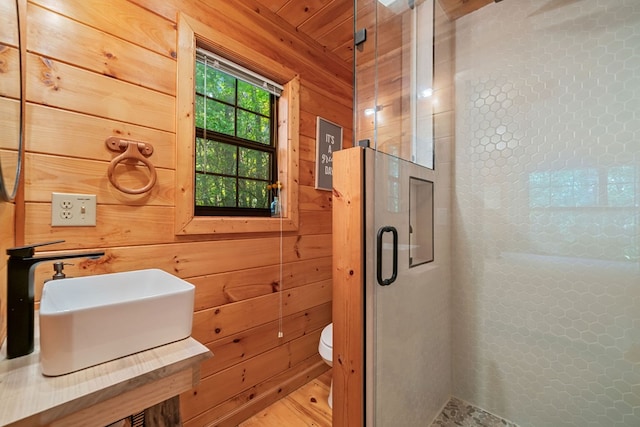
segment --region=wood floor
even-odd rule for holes
[[[304,426],[311,427],[332,427],[332,411],[327,402],[330,389],[331,379],[331,369],[323,374],[249,419],[239,425],[239,427],[300,427]]]

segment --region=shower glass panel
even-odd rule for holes
[[[433,112],[436,101],[433,86],[433,38],[434,4],[433,0],[420,1],[408,0],[356,0],[355,31],[366,30],[366,41],[357,46],[355,56],[355,124],[359,140],[368,139],[373,149],[434,169]]]
[[[434,247],[434,196],[438,187],[434,166],[433,121],[433,41],[434,1],[382,0],[362,0],[355,3],[355,31],[366,30],[366,40],[355,48],[355,134],[358,141],[369,140],[371,150],[365,150],[366,250],[366,342],[365,349],[366,383],[365,418],[367,426],[416,426],[432,420],[449,396],[449,356],[446,351],[448,323],[441,309],[448,301],[441,285],[444,272]]]

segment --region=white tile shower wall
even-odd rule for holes
[[[456,130],[453,215],[453,357],[454,395],[526,427],[590,426],[595,427],[640,427],[640,0],[507,0],[484,8],[457,21],[455,77]]]

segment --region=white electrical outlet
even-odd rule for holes
[[[52,209],[51,226],[96,226],[96,195],[57,193],[55,191],[52,195]]]

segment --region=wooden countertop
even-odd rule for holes
[[[195,386],[199,379],[199,367],[201,362],[212,356],[211,352],[193,338],[189,338],[58,377],[46,377],[42,375],[39,362],[39,348],[36,330],[36,348],[33,354],[13,359],[6,359],[6,350],[4,344],[0,353],[0,426],[27,426],[56,424],[69,425],[74,424],[81,425],[85,422],[110,419],[104,425],[145,409]],[[111,413],[105,418],[95,418],[100,411]]]

